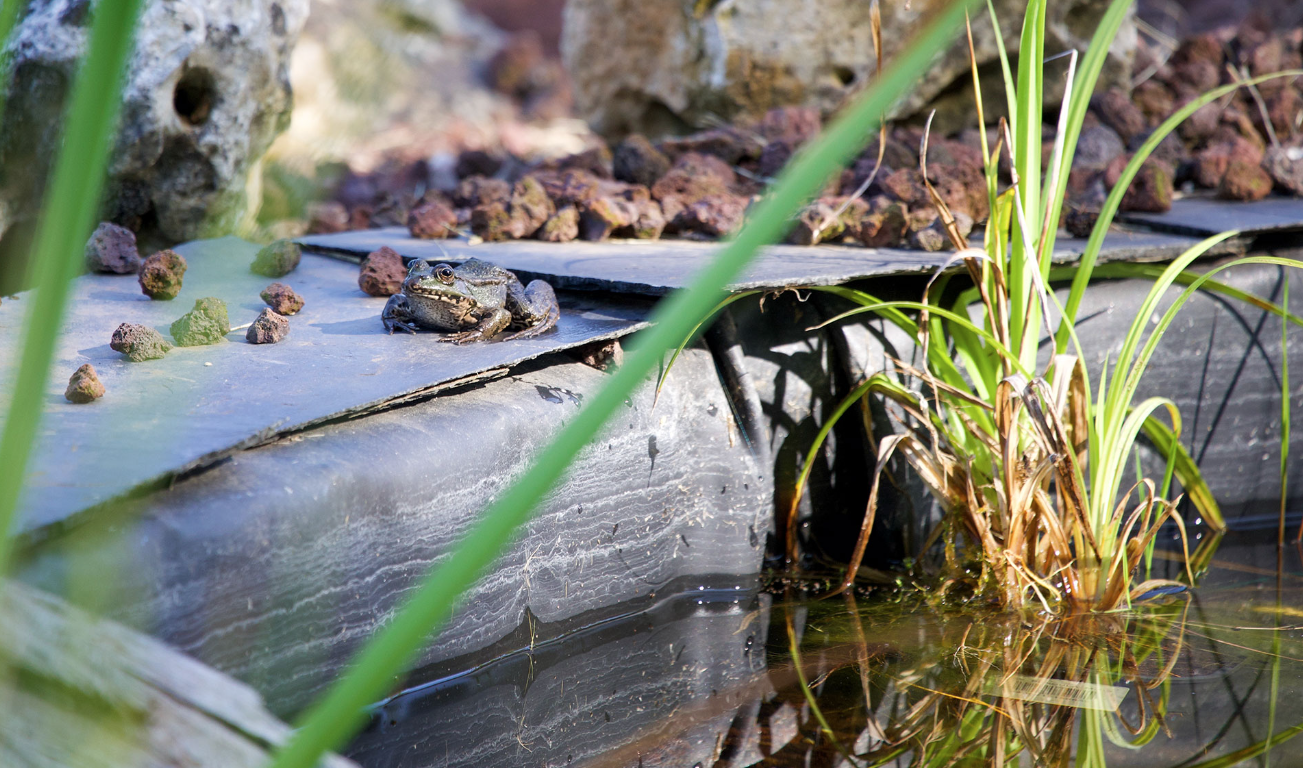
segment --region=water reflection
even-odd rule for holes
[[[668,599],[647,611],[624,616],[401,694],[384,705],[350,754],[364,766],[507,765],[663,766],[1160,766],[1199,768],[1239,765],[1303,765],[1303,652],[1303,571],[1297,550],[1287,550],[1277,570],[1275,545],[1250,533],[1205,554],[1206,579],[1196,591],[1154,596],[1124,613],[1051,617],[938,609],[917,593],[885,600],[808,600],[791,595],[716,590]],[[1177,577],[1176,564],[1159,552],[1153,571]]]

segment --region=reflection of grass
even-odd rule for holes
[[[798,637],[792,605],[781,609],[793,666],[803,668],[790,687],[778,691],[778,699],[798,707],[804,702],[811,716],[785,744],[773,746],[767,766],[806,765],[830,742],[839,754],[857,745],[847,760],[857,766],[896,764],[923,767],[998,765],[1103,766],[1109,748],[1136,749],[1150,743],[1166,731],[1174,672],[1186,657],[1188,637],[1205,638],[1206,627],[1187,634],[1189,598],[1147,604],[1129,613],[1087,613],[1030,620],[1007,614],[978,616],[934,615],[917,605],[881,606],[862,612],[851,600],[844,612],[829,604],[809,607]],[[1190,766],[1213,768],[1256,757],[1303,731],[1302,725]],[[1189,754],[1206,754],[1220,745],[1220,732],[1197,744],[1180,744]],[[1273,636],[1274,670],[1280,670],[1282,633]],[[1125,695],[1116,708],[1107,693]]]

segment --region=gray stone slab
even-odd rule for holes
[[[464,240],[423,240],[412,238],[405,228],[393,227],[300,238],[303,246],[320,253],[356,261],[385,245],[408,259],[459,262],[475,256],[516,272],[523,279],[545,278],[558,288],[636,293],[658,296],[688,285],[695,273],[718,248],[720,244],[685,240],[574,242],[561,245],[529,240],[471,244]],[[773,289],[800,285],[836,285],[872,277],[928,273],[946,264],[952,254],[900,249],[876,249],[842,245],[797,246],[776,245],[767,247],[739,280],[728,287],[732,290]],[[1100,260],[1171,259],[1196,240],[1163,234],[1119,231],[1107,235]],[[1060,239],[1055,261],[1072,262],[1084,251],[1085,240]]]
[[[1289,197],[1272,197],[1256,202],[1237,202],[1198,197],[1188,197],[1174,201],[1171,210],[1163,214],[1141,213],[1118,213],[1118,220],[1144,226],[1159,231],[1203,237],[1230,230],[1240,230],[1250,235],[1303,230],[1303,200]]]
[[[307,255],[298,269],[283,279],[305,297],[305,309],[290,319],[292,332],[281,344],[257,346],[246,344],[242,330],[233,331],[225,344],[175,349],[161,360],[133,364],[107,346],[114,329],[123,321],[150,325],[166,335],[171,322],[192,308],[195,298],[213,295],[226,301],[234,327],[252,322],[263,306],[258,292],[272,281],[247,271],[258,247],[233,238],[188,244],[177,249],[190,261],[183,291],[174,302],[153,302],[141,294],[135,276],[90,275],[77,279],[47,393],[40,441],[32,460],[19,529],[26,533],[163,477],[207,465],[239,448],[259,444],[279,434],[421,396],[454,382],[495,372],[540,355],[631,332],[642,325],[646,309],[640,305],[618,307],[586,301],[564,309],[557,330],[538,338],[457,346],[439,343],[437,334],[385,334],[378,316],[386,300],[367,296],[357,288],[355,267],[337,260]],[[0,408],[7,408],[29,299],[23,295],[0,304]],[[83,363],[93,363],[108,394],[91,405],[72,405],[62,395],[69,375]]]

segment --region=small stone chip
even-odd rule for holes
[[[278,314],[287,316],[296,314],[304,305],[304,299],[289,286],[278,281],[267,286],[260,295],[264,302]]]
[[[95,370],[91,364],[84,364],[76,370],[70,378],[68,386],[65,392],[65,398],[71,402],[80,404],[89,403],[103,396],[106,391],[104,386],[98,378]]]
[[[260,250],[251,266],[251,272],[267,277],[276,278],[282,277],[295,269],[299,264],[301,257],[301,249],[299,245],[288,239],[279,239]]]
[[[407,273],[407,269],[398,253],[386,245],[369,254],[362,262],[358,280],[360,289],[369,295],[384,297],[399,293]]]
[[[283,339],[290,332],[290,324],[287,318],[277,313],[270,308],[264,308],[246,332],[246,340],[252,344],[261,344],[276,343]]]
[[[163,358],[172,346],[164,337],[151,327],[123,322],[115,331],[110,342],[110,347],[114,350],[122,353],[133,362],[142,362],[148,360]]]
[[[138,251],[134,233],[130,230],[115,224],[103,222],[97,228],[87,243],[85,251],[86,267],[93,272],[124,274],[134,274],[140,269],[142,261]]]
[[[150,256],[143,263],[138,278],[143,293],[155,300],[170,300],[176,297],[182,288],[184,275],[187,269],[185,258],[171,250],[165,249]]]
[[[230,330],[228,315],[225,303],[219,299],[209,297],[197,300],[193,310],[180,318],[170,326],[170,332],[177,346],[199,346],[212,344],[222,341]]]

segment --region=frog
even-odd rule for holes
[[[542,280],[534,280],[525,286],[513,272],[472,257],[458,266],[442,263],[434,265],[419,259],[412,261],[399,293],[391,296],[381,315],[384,327],[391,335],[396,329],[415,334],[419,328],[450,332],[438,340],[456,344],[493,339],[511,328],[518,331],[500,338],[506,340],[537,336],[555,327],[561,314],[553,286]]]

